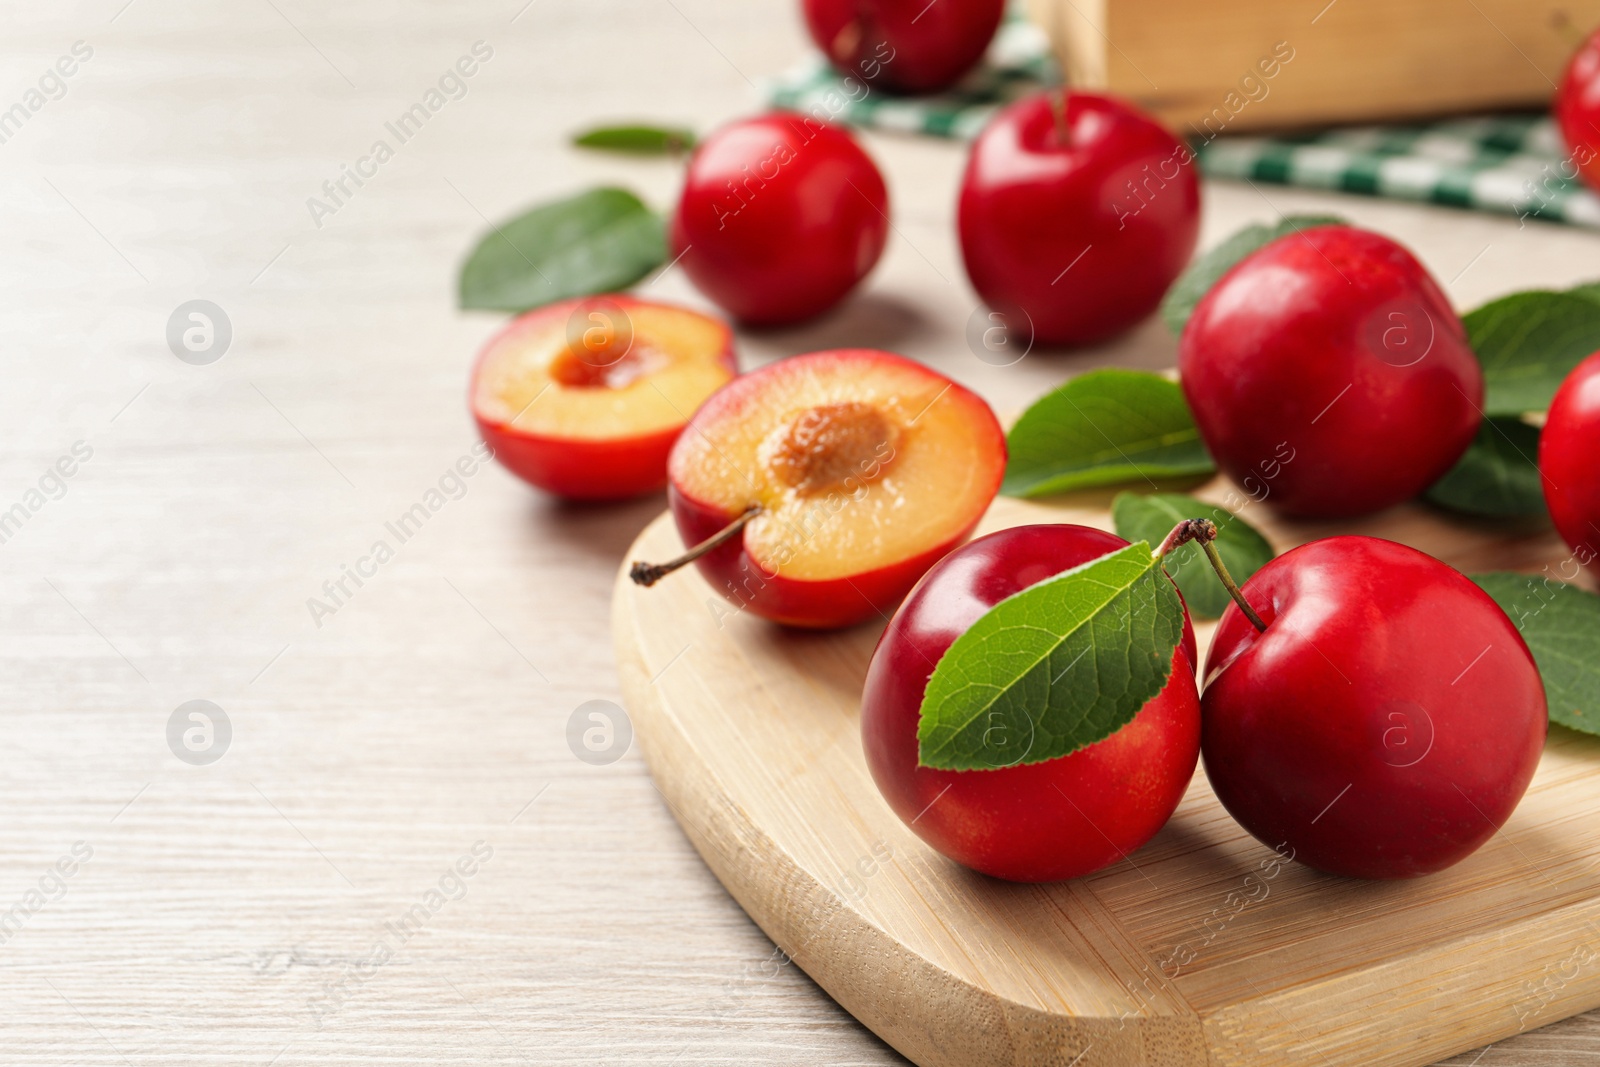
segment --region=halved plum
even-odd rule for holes
[[[469,401],[481,434],[500,462],[529,483],[562,497],[585,500],[618,500],[657,490],[667,483],[667,457],[685,424],[706,399],[738,374],[731,331],[724,322],[685,308],[612,295],[563,301],[520,315],[486,344],[473,371]]]
[[[984,399],[919,363],[872,349],[844,349],[793,357],[740,377],[713,396],[692,419],[669,459],[669,500],[686,545],[702,543],[751,510],[743,530],[696,561],[705,579],[734,604],[782,624],[818,628],[841,627],[890,612],[928,568],[968,537],[998,491],[1007,456],[1003,430]]]

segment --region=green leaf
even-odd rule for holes
[[[953,643],[935,667],[926,688],[918,730],[920,765],[942,769],[981,770],[1041,762],[1068,754],[1109,736],[1127,723],[1166,685],[1183,628],[1183,611],[1176,591],[1162,574],[1148,544],[1139,542],[1031,586],[996,604]]]
[[[1276,555],[1264,537],[1241,518],[1224,509],[1183,494],[1141,495],[1125,492],[1116,496],[1111,507],[1116,534],[1130,541],[1142,540],[1159,545],[1179,521],[1205,517],[1215,523],[1219,532],[1214,544],[1231,576],[1241,585]],[[1229,594],[1219,581],[1200,546],[1191,542],[1168,553],[1163,562],[1166,570],[1178,586],[1193,616],[1205,619],[1218,619],[1230,602]]]
[[[1516,623],[1533,655],[1544,682],[1551,721],[1586,733],[1600,734],[1600,597],[1568,583],[1523,574],[1499,572],[1471,576]]]
[[[1040,399],[1023,414],[1008,434],[1009,459],[1001,492],[1013,496],[1036,496],[1152,478],[1203,475],[1215,471],[1178,385],[1158,375],[1137,371],[1106,369],[1081,374]]]
[[[1180,334],[1200,300],[1225,273],[1246,256],[1283,236],[1316,226],[1345,224],[1347,220],[1334,216],[1306,216],[1284,216],[1273,225],[1256,224],[1242,229],[1190,264],[1168,292],[1160,307],[1162,319],[1174,334]]]
[[[1600,348],[1600,300],[1570,293],[1529,290],[1498,299],[1463,316],[1471,347],[1483,365],[1486,386],[1485,413],[1488,417],[1517,415],[1546,410],[1561,380],[1583,359]]]
[[[667,258],[664,225],[634,194],[618,188],[595,188],[563,200],[545,204],[493,227],[480,241],[460,271],[460,307],[518,312],[562,299],[624,289],[641,279]]]
[[[1567,291],[1573,295],[1600,302],[1600,280],[1574,287]]]
[[[573,144],[583,147],[641,155],[675,155],[695,146],[695,137],[691,130],[680,128],[641,125],[598,126],[574,136]]]
[[[1515,418],[1496,418],[1484,421],[1471,445],[1454,467],[1424,493],[1424,500],[1464,514],[1492,517],[1541,516],[1546,510],[1537,460],[1540,430]]]

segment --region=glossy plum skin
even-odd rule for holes
[[[1202,747],[1207,776],[1224,807],[1259,841],[1320,871],[1353,877],[1391,879],[1424,876],[1460,862],[1487,841],[1510,817],[1536,770],[1547,731],[1546,701],[1538,670],[1516,627],[1484,592],[1459,572],[1415,549],[1368,536],[1339,536],[1312,542],[1276,558],[1244,584],[1243,594],[1268,625],[1259,635],[1235,605],[1225,611],[1207,658]]]
[[[1571,165],[1590,187],[1600,189],[1600,30],[1597,30],[1574,55],[1567,68],[1554,104],[1554,112],[1571,160]]]
[[[1600,421],[1600,352],[1593,353],[1577,366],[1564,381],[1552,401],[1540,439],[1539,462],[1545,499],[1554,523],[1579,564],[1591,567],[1600,553]]]
[[[1192,256],[1200,227],[1200,186],[1190,151],[1155,121],[1121,100],[1084,91],[1066,95],[1067,143],[1061,142],[1051,92],[1026,97],[997,114],[972,146],[957,205],[959,232],[967,276],[988,305],[1003,314],[1024,311],[1038,344],[1087,345],[1124,332],[1151,313]]]
[[[1197,762],[1201,726],[1194,672],[1194,635],[1187,619],[1168,684],[1129,724],[1100,742],[1058,759],[995,770],[949,771],[917,766],[920,705],[933,668],[948,647],[993,604],[1046,578],[1125,546],[1127,541],[1102,531],[1073,524],[1014,527],[973,541],[932,568],[889,623],[871,660],[863,695],[862,730],[866,758],[876,784],[894,812],[929,845],[958,863],[998,878],[1022,882],[1046,882],[1081,876],[1116,862],[1148,841],[1166,822],[1184,794]]]
[[[835,580],[814,581],[793,579],[780,572],[772,574],[747,552],[738,537],[695,562],[703,577],[731,603],[728,612],[744,609],[778,624],[805,629],[834,629],[853,625],[890,613],[917,581],[931,567],[968,538],[982,516],[980,512],[957,535],[897,563]],[[669,504],[684,544],[693,545],[710,537],[737,517],[693,499],[669,484]]]
[[[712,133],[697,146],[688,164],[683,189],[668,231],[673,254],[699,290],[732,315],[750,325],[783,325],[814,317],[836,305],[869,273],[881,255],[889,228],[887,188],[877,166],[847,132],[814,118],[790,112],[772,112],[730,124]]]
[[[1311,517],[1349,517],[1375,512],[1409,499],[1441,477],[1465,451],[1479,428],[1484,391],[1481,367],[1468,345],[1464,328],[1437,283],[1407,250],[1384,236],[1346,226],[1323,226],[1282,237],[1240,261],[1203,297],[1181,336],[1178,358],[1181,382],[1203,439],[1221,469],[1255,499],[1264,499],[1284,512]]]
[[[586,441],[526,433],[476,417],[480,433],[500,463],[528,483],[562,498],[578,501],[598,502],[623,500],[659,490],[666,481],[667,459],[682,427],[623,440]]]
[[[1005,0],[943,0],[930,6],[925,0],[803,0],[805,22],[814,41],[841,74],[858,79],[872,89],[911,94],[936,92],[954,83],[978,62],[995,34],[1005,9]]]

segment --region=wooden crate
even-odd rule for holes
[[[1600,23],[1600,0],[1096,0],[1029,0],[1032,17],[1049,32],[1073,84],[1130,97],[1187,136],[1313,125],[1393,120],[1454,113],[1546,107],[1582,37]]]

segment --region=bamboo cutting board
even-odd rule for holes
[[[613,629],[627,706],[658,788],[709,867],[782,951],[771,966],[798,965],[856,1017],[917,1064],[1089,1067],[1322,1064],[1328,1067],[1417,1067],[1600,1004],[1600,741],[1554,727],[1535,782],[1505,830],[1458,867],[1422,880],[1383,883],[1338,879],[1280,860],[1226,816],[1200,770],[1168,827],[1127,861],[1080,880],[1039,887],[1008,884],[963,870],[921,843],[881,801],[864,762],[858,734],[859,693],[881,622],[830,635],[792,631],[728,611],[697,573],[682,572],[647,591],[627,582],[625,564],[614,598]],[[1245,513],[1280,550],[1335,532],[1367,532],[1421,547],[1464,571],[1537,569],[1568,555],[1553,533],[1447,524],[1419,507],[1399,508],[1359,527],[1286,523],[1256,505]],[[1108,492],[1059,506],[997,500],[979,533],[1030,522],[1079,522],[1109,529]],[[662,515],[643,532],[627,558],[666,559],[681,548],[669,515]],[[1227,487],[1219,480],[1197,495],[1220,501]],[[1203,654],[1214,625],[1197,626]]]

